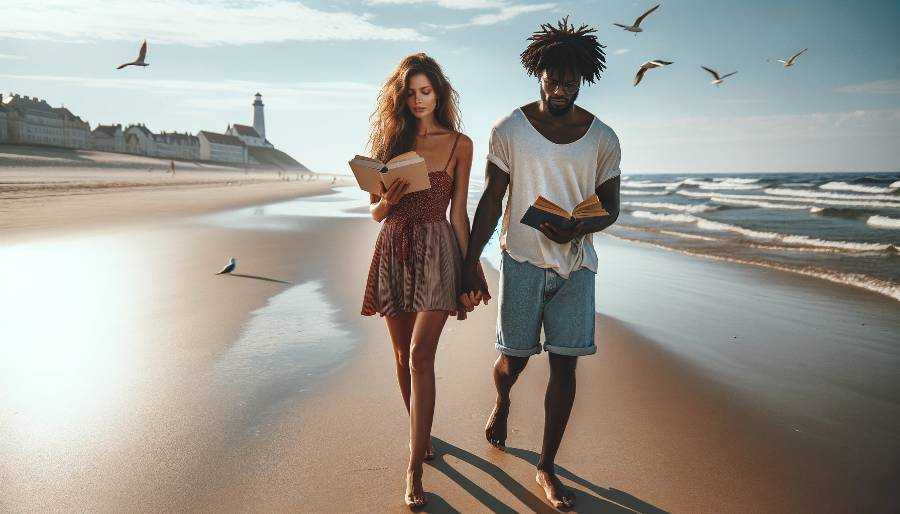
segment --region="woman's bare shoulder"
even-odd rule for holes
[[[458,150],[471,150],[474,146],[471,138],[462,132],[458,132]]]

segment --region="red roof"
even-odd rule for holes
[[[238,134],[245,136],[261,138],[260,134],[256,131],[254,127],[245,125],[237,124],[233,124],[232,127]]]
[[[198,135],[205,137],[209,141],[213,143],[236,146],[245,146],[241,140],[234,136],[224,134],[220,134],[206,131],[200,131]]]

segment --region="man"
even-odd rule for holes
[[[527,72],[540,80],[540,100],[517,109],[494,125],[490,139],[485,190],[476,211],[471,238],[463,268],[462,300],[470,310],[478,293],[487,290],[475,271],[478,260],[499,219],[503,197],[509,193],[500,236],[502,259],[496,348],[501,352],[493,368],[498,399],[484,431],[490,443],[502,449],[505,445],[511,388],[533,354],[541,353],[539,338],[542,325],[546,337],[542,348],[549,353],[550,376],[545,399],[545,423],[541,456],[537,468],[536,479],[555,508],[570,507],[576,502],[572,491],[564,487],[555,474],[554,463],[574,401],[576,358],[594,353],[594,297],[597,262],[591,234],[614,224],[619,212],[620,150],[618,139],[613,130],[575,103],[582,82],[593,83],[605,68],[605,56],[590,27],[569,25],[567,17],[556,25],[545,24],[529,38],[530,44],[520,56]],[[564,230],[543,223],[539,231],[518,221],[539,194],[569,211],[595,191],[608,215]]]

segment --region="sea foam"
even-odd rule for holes
[[[869,217],[867,221],[867,225],[878,228],[887,229],[900,229],[900,219],[892,218],[885,216],[879,216],[878,215]]]
[[[829,182],[818,187],[823,190],[842,191],[848,191],[866,193],[872,193],[876,194],[881,193],[891,193],[897,188],[892,185],[888,187],[870,186],[855,184],[849,184],[845,182],[835,181],[837,182]]]

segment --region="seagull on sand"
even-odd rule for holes
[[[796,59],[803,53],[808,49],[804,48],[796,53],[786,60],[780,59],[776,61],[782,63],[784,67],[788,67],[793,66]]]
[[[634,32],[636,36],[638,34],[636,33],[644,31],[640,28],[640,24],[644,18],[654,11],[659,8],[660,4],[658,4],[647,11],[643,14],[637,18],[631,26],[627,26],[623,24],[617,23],[613,23],[613,25],[620,27],[627,31]]]
[[[232,257],[231,257],[228,263],[220,272],[216,273],[216,275],[225,274],[230,274],[236,267],[236,259]]]
[[[644,63],[637,72],[634,79],[634,86],[637,86],[642,79],[647,70],[672,64],[672,62],[660,60],[656,59],[657,60],[651,60]]]
[[[723,82],[725,78],[726,78],[737,73],[737,71],[732,72],[721,76],[716,71],[704,66],[700,67],[713,75],[714,79],[711,83],[717,86]]]
[[[144,67],[149,66],[149,63],[145,63],[145,59],[147,51],[147,42],[148,41],[144,40],[140,48],[139,54],[136,60],[131,62],[122,64],[117,67],[117,69],[121,69],[131,65],[136,66],[140,66]]]

